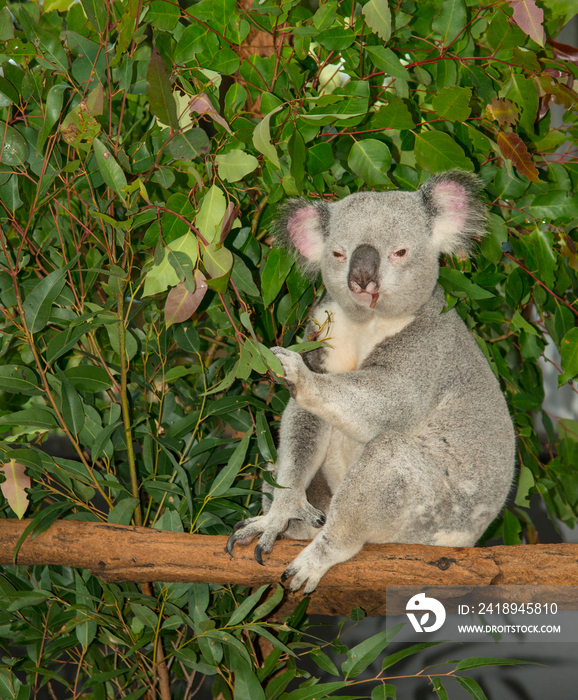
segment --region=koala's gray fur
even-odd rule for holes
[[[255,556],[261,562],[261,552],[270,552],[278,535],[313,540],[287,568],[283,578],[292,577],[290,589],[311,592],[330,567],[352,557],[367,543],[410,543],[472,547],[501,509],[511,486],[515,457],[515,437],[510,415],[498,382],[472,335],[454,309],[442,314],[445,296],[437,283],[440,252],[468,252],[474,236],[484,235],[485,211],[477,196],[480,186],[476,177],[458,170],[431,177],[418,192],[357,193],[331,204],[296,200],[286,205],[278,226],[277,242],[294,250],[304,271],[315,276],[320,269],[327,293],[315,310],[307,332],[311,334],[330,318],[318,337],[330,345],[303,355],[278,347],[273,349],[282,364],[292,397],[282,418],[275,479],[284,489],[266,489],[275,494],[272,502],[264,495],[264,514],[241,523],[227,544],[230,552],[235,542],[246,544],[260,534]]]

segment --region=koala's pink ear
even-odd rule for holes
[[[420,189],[426,209],[430,217],[431,225],[431,239],[433,244],[440,252],[468,254],[471,250],[475,238],[485,236],[487,215],[485,207],[478,197],[482,185],[478,177],[467,172],[459,170],[452,170],[431,177]]]
[[[305,200],[290,200],[281,209],[275,225],[275,244],[293,250],[297,255],[298,262],[305,272],[313,276],[319,271],[327,234],[329,211],[327,205],[322,202],[311,203]]]

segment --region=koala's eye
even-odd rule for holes
[[[336,260],[340,262],[345,262],[346,258],[345,254],[340,251],[336,250],[337,251],[333,251],[333,255]]]
[[[406,257],[408,252],[406,248],[400,248],[395,250],[390,254],[390,258],[393,260],[400,260]]]

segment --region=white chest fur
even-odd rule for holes
[[[361,323],[356,323],[349,319],[338,306],[330,302],[319,307],[314,314],[315,321],[321,326],[325,325],[317,339],[326,341],[329,346],[326,350],[325,368],[328,372],[335,373],[357,370],[377,344],[386,338],[397,334],[413,320],[413,316],[390,318],[375,316],[369,320]]]

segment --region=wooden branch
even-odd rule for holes
[[[272,553],[264,556],[265,566],[260,566],[253,557],[253,547],[236,546],[234,559],[225,552],[226,537],[175,533],[140,527],[68,520],[56,521],[46,532],[33,539],[28,538],[19,551],[17,563],[23,565],[63,565],[88,569],[96,576],[108,582],[130,581],[139,583],[153,581],[237,584],[251,587],[278,582],[283,571],[308,542],[281,539],[276,543]],[[576,585],[578,581],[578,544],[500,546],[483,548],[458,548],[397,544],[367,545],[354,559],[334,567],[327,573],[312,596],[309,612],[336,616],[348,614],[353,607],[360,606],[370,614],[380,615],[385,613],[385,586],[390,585],[465,585]],[[0,565],[12,565],[14,547],[29,522],[3,518],[0,522]],[[290,610],[301,598],[301,594],[291,594],[283,611]]]

